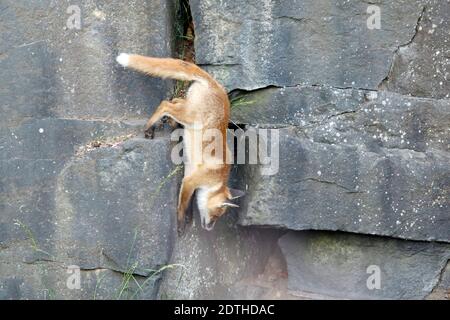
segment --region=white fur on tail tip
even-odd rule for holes
[[[120,55],[116,57],[116,61],[121,65],[124,67],[127,67],[129,63],[129,54],[123,53],[120,54]]]

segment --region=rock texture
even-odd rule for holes
[[[232,1],[192,0],[191,4],[197,37],[195,42],[197,61],[218,78],[231,91],[233,123],[250,130],[264,128],[279,129],[279,172],[273,175],[265,175],[262,165],[237,166],[242,185],[248,191],[239,214],[240,225],[268,227],[296,230],[320,230],[341,231],[385,237],[349,236],[328,234],[329,242],[340,248],[345,242],[352,251],[360,252],[363,243],[375,247],[389,246],[389,252],[380,251],[379,256],[384,261],[393,260],[392,270],[401,270],[403,261],[410,254],[404,246],[427,252],[417,263],[421,269],[426,290],[416,283],[404,288],[405,294],[391,288],[392,296],[385,292],[371,295],[357,288],[358,283],[350,281],[351,285],[339,294],[332,286],[316,287],[307,278],[317,279],[323,274],[318,272],[317,277],[308,270],[323,270],[305,250],[321,234],[299,232],[296,240],[289,244],[294,250],[282,250],[288,263],[289,287],[304,291],[342,297],[423,298],[432,291],[448,256],[440,255],[439,266],[431,270],[424,260],[426,255],[436,255],[434,241],[450,242],[449,166],[449,143],[448,54],[449,46],[448,21],[444,18],[450,7],[448,2],[431,0],[417,1],[386,1],[374,4],[380,8],[381,29],[368,29],[367,24],[369,3],[361,1],[274,1],[237,3]],[[348,264],[335,268],[338,273],[359,264],[360,255],[350,256]],[[432,292],[445,292],[445,280]],[[342,285],[345,275],[335,275]],[[404,242],[390,238],[405,239],[413,242]],[[431,242],[426,244],[416,240]]]
[[[150,141],[145,139],[131,139],[116,147],[102,147],[70,160],[61,170],[56,180],[56,185],[46,192],[52,195],[54,208],[46,217],[41,216],[39,223],[30,222],[27,213],[34,212],[34,220],[39,218],[31,203],[21,205],[22,213],[11,218],[11,225],[5,229],[11,231],[2,235],[7,237],[2,243],[5,249],[0,255],[2,263],[24,265],[31,270],[39,265],[46,270],[47,263],[60,271],[74,264],[84,271],[99,270],[106,275],[105,282],[117,281],[121,273],[146,277],[153,276],[157,280],[159,275],[153,272],[168,264],[173,245],[175,216],[173,210],[171,215],[170,208],[175,208],[179,174],[180,170],[170,163],[170,145],[168,139],[158,139]],[[118,286],[108,288],[109,295],[103,298],[113,298],[121,291],[120,280]],[[156,281],[147,281],[147,298],[155,297],[156,289],[150,290],[151,285],[157,285]],[[60,273],[49,272],[48,277],[50,282],[61,282]],[[64,286],[58,286],[56,293],[68,297],[72,297],[63,291]],[[22,281],[28,282],[28,278],[37,276],[33,272]],[[89,290],[81,297],[86,298],[93,293]],[[24,292],[21,298],[34,297]],[[42,297],[42,291],[33,293]],[[109,269],[120,273],[110,273]],[[80,297],[74,289],[75,297]],[[29,177],[31,172],[25,172]],[[14,241],[20,241],[17,245]]]
[[[388,1],[382,3],[382,28],[378,30],[370,30],[367,26],[367,9],[368,5],[366,1],[336,1],[331,3],[325,0],[286,1],[270,0],[262,2],[256,0],[244,2],[208,0],[193,0],[191,4],[197,37],[195,42],[197,63],[205,66],[230,89],[239,88],[249,90],[273,85],[280,86],[324,84],[339,87],[348,87],[376,89],[389,72],[395,51],[401,46],[409,43],[415,34],[415,29],[424,7],[424,1]]]
[[[2,40],[0,46],[0,63],[3,71],[0,80],[4,85],[2,89],[2,109],[8,112],[8,118],[1,118],[7,126],[16,125],[25,119],[60,118],[77,118],[136,117],[150,111],[161,99],[166,97],[170,84],[122,70],[115,61],[116,54],[126,51],[158,56],[169,56],[172,51],[172,31],[173,21],[170,2],[133,0],[126,3],[119,1],[100,2],[94,1],[75,1],[62,3],[50,0],[38,1],[20,1],[6,0],[1,3],[2,19],[0,26]],[[72,28],[70,22],[74,11],[69,11],[71,5],[79,8],[81,22],[80,29]]]
[[[247,209],[241,212],[241,223],[245,225],[272,225],[297,230],[339,230],[360,233],[383,235],[415,240],[436,240],[450,242],[450,206],[448,198],[450,170],[448,128],[450,124],[450,101],[409,98],[393,93],[381,92],[374,99],[374,93],[351,90],[335,90],[323,88],[294,88],[261,90],[249,95],[233,110],[236,123],[265,124],[270,127],[280,127],[280,168],[277,174],[270,176],[261,174],[261,165],[242,166],[241,171],[248,186]],[[279,105],[283,106],[272,113],[268,111]]]
[[[444,269],[442,269],[438,285],[436,285],[433,291],[427,298],[430,299],[437,299],[435,300],[443,299],[450,299],[450,263],[448,260],[447,265]]]
[[[170,143],[168,139],[149,141],[136,139],[123,142],[141,131],[144,119],[171,90],[173,84],[137,75],[118,67],[114,60],[117,53],[126,50],[150,55],[167,56],[172,54],[173,7],[169,1],[141,1],[100,3],[93,1],[78,1],[63,3],[52,1],[3,1],[0,5],[1,18],[0,65],[2,70],[0,96],[2,115],[0,122],[0,297],[30,299],[73,298],[93,299],[95,293],[98,298],[132,297],[136,284],[129,276],[125,287],[122,280],[130,274],[142,282],[169,261],[173,237],[173,215],[167,213],[174,205],[179,175],[174,175],[160,185],[174,169],[169,159]],[[69,290],[66,285],[67,269],[71,264],[81,267],[82,290]],[[138,291],[135,297],[156,297],[158,275],[146,281],[145,293]],[[68,10],[70,5],[79,6],[81,22],[80,29],[68,27],[67,21],[75,11]]]
[[[132,263],[137,263],[133,273],[145,275],[150,274],[145,269],[154,269],[167,264],[172,246],[174,214],[166,214],[176,205],[177,181],[182,168],[174,167],[170,161],[170,145],[167,139],[162,140],[130,139],[118,148],[101,148],[80,159],[69,162],[59,176],[56,193],[57,218],[58,225],[55,229],[56,256],[77,257],[83,268],[98,268],[107,266],[125,273]]]
[[[430,293],[440,278],[440,272],[450,257],[450,246],[433,243],[404,241],[374,237],[366,237],[337,233],[311,232],[291,232],[280,238],[279,244],[287,260],[289,279],[288,286],[290,290],[316,292],[339,298],[374,299],[423,299]],[[379,288],[371,286],[372,282],[370,276],[374,276],[373,266],[378,267],[380,278]]]
[[[279,232],[275,230],[260,230],[249,228],[244,228],[237,226],[237,216],[234,211],[218,222],[213,232],[208,232],[200,228],[199,213],[195,207],[194,216],[194,221],[183,236],[177,240],[172,257],[171,263],[182,263],[183,267],[171,269],[164,278],[160,290],[160,298],[175,299],[234,299],[251,298],[251,292],[245,292],[239,282],[242,280],[262,273],[276,241],[279,236]]]
[[[415,36],[408,44],[399,47],[396,54],[391,70],[385,82],[385,86],[388,90],[400,92],[404,94],[434,98],[450,98],[449,64],[448,62],[449,56],[449,46],[448,31],[450,28],[450,23],[447,17],[450,15],[450,4],[446,1],[427,1],[425,5]]]

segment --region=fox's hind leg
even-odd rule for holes
[[[167,116],[179,123],[185,125],[193,124],[195,119],[195,113],[187,108],[186,104],[184,99],[177,98],[171,101],[162,101],[154,113],[148,121],[145,127],[145,133],[146,137],[153,138],[155,128],[157,127],[155,125],[162,117]]]
[[[160,120],[164,123],[165,123],[169,124],[171,128],[176,128],[180,126],[174,119],[167,116],[165,116]],[[172,103],[184,103],[184,99],[180,98],[175,98],[170,101]]]

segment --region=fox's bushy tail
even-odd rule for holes
[[[178,80],[188,81],[215,82],[215,80],[206,72],[194,64],[182,60],[169,58],[157,58],[131,54],[121,53],[116,59],[118,63],[125,67],[153,76]]]

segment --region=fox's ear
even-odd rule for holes
[[[230,194],[231,195],[230,200],[236,199],[244,196],[245,194],[245,192],[240,190],[236,189],[229,188]]]
[[[233,203],[227,202],[225,202],[221,204],[220,207],[226,207],[239,208],[239,205]]]

